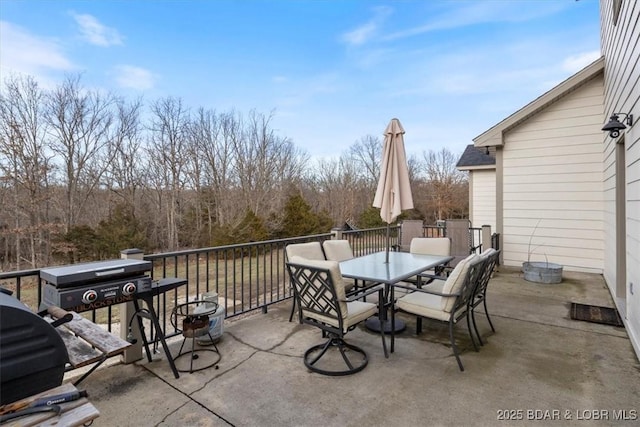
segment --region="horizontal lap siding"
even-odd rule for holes
[[[617,141],[603,135],[604,159],[603,169],[605,210],[605,248],[606,258],[604,276],[614,298],[623,298],[624,307],[619,307],[622,312],[626,312],[627,322],[627,330],[633,342],[636,353],[640,355],[640,82],[640,2],[632,0],[623,0],[617,24],[612,24],[613,0],[601,1],[601,49],[605,59],[605,83],[604,120],[614,112],[633,114],[635,124],[630,128],[626,129]],[[624,253],[618,253],[616,230],[616,145],[618,141],[624,141],[626,215],[625,222],[626,232]],[[623,256],[626,262],[625,277],[617,277],[616,260]],[[617,286],[619,280],[624,286],[625,295],[620,295]]]
[[[533,261],[547,261],[561,264],[567,269],[582,271],[602,272],[604,259],[602,148],[603,77],[599,76],[585,84],[505,134],[503,153],[503,241],[505,265],[520,265],[529,258]]]
[[[472,204],[473,208],[472,223],[473,227],[480,227],[484,225],[490,225],[493,232],[496,228],[496,177],[495,170],[477,170],[473,172],[473,197]]]

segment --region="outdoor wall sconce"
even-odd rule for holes
[[[633,126],[633,115],[624,113],[613,113],[610,118],[609,122],[602,128],[602,131],[608,131],[611,138],[616,138],[620,135],[620,131],[628,128],[621,121],[620,123],[618,116],[621,115],[625,116],[625,121],[628,126]]]

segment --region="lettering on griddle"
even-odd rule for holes
[[[80,312],[83,311],[93,310],[106,307],[114,304],[118,304],[127,302],[133,300],[133,296],[119,296],[117,297],[94,302],[89,304],[85,304],[79,305],[73,308],[72,311]]]

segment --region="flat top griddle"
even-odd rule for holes
[[[152,264],[150,261],[123,259],[74,264],[44,269],[40,269],[40,277],[56,287],[68,287],[81,286],[99,281],[108,281],[114,279],[141,275],[151,270]]]

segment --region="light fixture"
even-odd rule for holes
[[[610,118],[609,122],[602,128],[602,131],[608,131],[611,138],[616,138],[620,135],[620,131],[628,128],[621,121],[620,123],[618,116],[621,115],[625,116],[625,121],[628,126],[633,126],[633,115],[624,113],[613,113]]]
[[[486,155],[490,155],[490,153],[489,146],[486,146],[486,150],[485,153]]]

